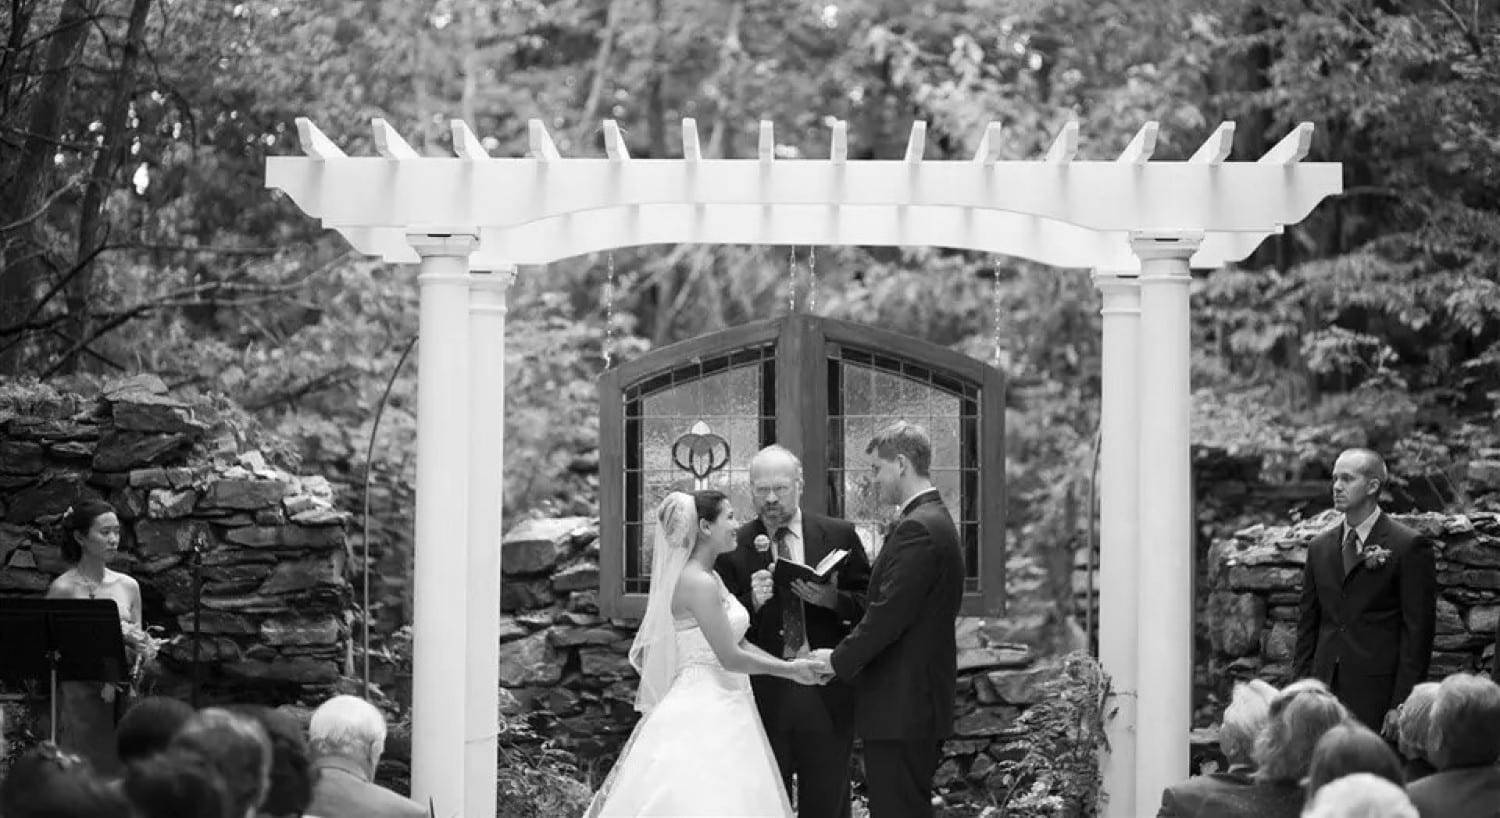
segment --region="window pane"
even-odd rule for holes
[[[841,387],[839,400],[830,399],[830,410],[841,407],[844,412],[830,411],[828,458],[838,489],[842,491],[842,517],[854,523],[875,556],[887,522],[893,519],[898,509],[877,502],[869,490],[868,459],[863,452],[871,436],[890,423],[900,419],[925,427],[933,443],[932,479],[946,505],[960,524],[969,583],[977,586],[980,560],[976,512],[979,502],[977,472],[964,470],[978,468],[979,426],[975,419],[977,386],[957,377],[935,372],[912,361],[897,361],[886,355],[860,355],[845,346],[832,355],[828,364],[841,370],[828,381]]]
[[[672,447],[700,421],[730,446],[728,466],[709,475],[707,483],[728,493],[739,517],[746,518],[752,510],[746,475],[740,467],[766,442],[767,431],[774,435],[774,372],[771,346],[758,346],[715,358],[681,365],[665,373],[657,373],[625,388],[627,394],[638,395],[637,410],[626,418],[625,457],[628,466],[625,483],[625,587],[628,594],[647,591],[657,507],[668,493],[675,490],[691,491],[696,484],[693,475],[676,464]]]

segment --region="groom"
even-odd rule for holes
[[[855,732],[863,741],[871,818],[915,818],[932,815],[931,790],[943,739],[952,733],[956,684],[955,622],[962,602],[964,569],[956,526],[929,478],[932,445],[924,428],[899,421],[877,434],[866,447],[871,459],[872,480],[882,502],[900,505],[900,516],[888,534],[872,568],[865,617],[835,649],[812,652],[838,678],[855,686]]]
[[[739,528],[737,549],[720,557],[715,565],[726,586],[752,614],[750,641],[775,656],[789,658],[838,643],[863,614],[870,569],[864,549],[852,525],[841,520],[805,512],[799,507],[803,481],[800,460],[784,447],[772,445],[758,452],[749,463],[749,478],[757,519]],[[844,683],[832,682],[820,687],[809,687],[771,676],[751,676],[754,698],[789,795],[795,775],[799,818],[848,818],[851,812],[849,774],[853,737],[853,691]],[[837,548],[850,553],[826,585],[797,581],[789,587],[774,587],[769,569],[775,559],[789,559],[813,566]]]

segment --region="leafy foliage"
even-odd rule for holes
[[[1079,652],[1064,658],[1061,676],[1044,684],[1041,700],[1027,709],[1018,720],[1014,729],[1025,737],[1002,747],[1002,752],[1019,753],[1019,759],[999,762],[999,772],[1008,789],[997,795],[1002,815],[1031,816],[1073,816],[1094,814],[1103,785],[1097,755],[1108,747],[1104,732],[1105,708],[1109,695],[1109,680],[1094,658]]]

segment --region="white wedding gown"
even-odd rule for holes
[[[634,818],[638,816],[789,818],[793,814],[752,696],[748,675],[725,670],[694,620],[676,620],[677,670],[670,687],[656,707],[637,724],[619,759],[589,807],[588,818]],[[742,639],[751,621],[748,613],[720,582],[720,594],[735,639]]]

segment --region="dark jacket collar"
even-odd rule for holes
[[[930,503],[941,503],[941,497],[935,485],[921,492],[915,496],[902,508],[899,516],[904,517],[908,515],[920,506]]]

